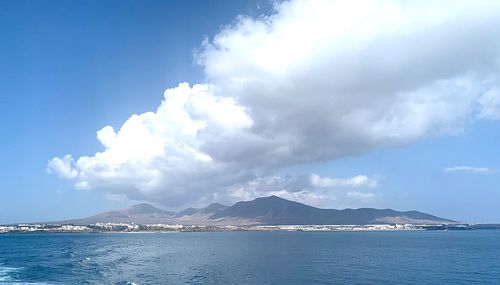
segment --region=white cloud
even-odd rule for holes
[[[495,172],[491,169],[486,167],[479,167],[459,166],[455,166],[453,167],[448,167],[444,169],[445,172],[450,173],[461,173],[480,174],[489,174]]]
[[[345,179],[337,178],[321,177],[313,173],[310,178],[311,180],[311,185],[315,187],[321,188],[340,187],[377,187],[377,180],[368,177],[364,175],[359,175],[349,178]]]
[[[54,158],[49,161],[47,167],[47,171],[50,173],[54,173],[58,175],[63,178],[70,179],[74,178],[78,176],[78,172],[77,170],[72,167],[74,167],[74,163],[73,159],[71,155],[65,155],[65,156],[61,158],[57,157]]]
[[[248,117],[244,108],[236,104],[232,98],[214,96],[211,86],[207,84],[190,86],[184,82],[177,87],[166,91],[164,100],[155,112],[149,112],[138,115],[132,115],[117,132],[109,125],[97,132],[97,137],[105,149],[92,156],[82,156],[73,163],[70,155],[62,159],[56,157],[49,162],[49,168],[68,178],[78,177],[76,187],[84,189],[99,189],[115,194],[125,194],[134,199],[158,199],[167,204],[182,203],[200,194],[195,192],[202,185],[208,188],[230,182],[245,173],[231,171],[228,163],[217,162],[207,153],[201,150],[202,144],[216,139],[222,144],[229,144],[225,137],[237,136],[252,125],[252,120]],[[216,182],[220,179],[226,182]]]
[[[211,43],[207,42],[198,59],[205,70],[208,80],[217,86],[220,94],[233,94],[249,111],[254,120],[253,133],[259,136],[258,143],[245,144],[227,154],[210,144],[214,157],[224,160],[238,159],[252,152],[252,159],[261,163],[275,162],[280,165],[296,164],[333,159],[383,147],[407,144],[428,136],[460,133],[464,125],[477,117],[482,118],[488,105],[478,101],[499,86],[498,78],[500,47],[496,44],[487,45],[483,42],[500,43],[500,35],[489,27],[500,24],[500,2],[454,2],[329,1],[313,1],[286,1],[277,5],[277,13],[271,16],[257,19],[240,17],[237,23],[224,29]]]
[[[500,26],[500,1],[403,1],[358,1],[297,0],[277,3],[273,15],[256,18],[238,17],[234,24],[227,26],[212,40],[206,40],[196,59],[204,69],[208,83],[191,86],[185,83],[165,91],[165,98],[156,111],[131,116],[117,131],[108,125],[96,133],[105,150],[92,155],[80,157],[73,163],[57,157],[50,161],[48,167],[65,178],[76,178],[77,188],[104,190],[112,194],[123,194],[132,199],[152,200],[169,205],[179,205],[248,181],[257,176],[271,176],[278,170],[292,165],[331,160],[376,149],[408,144],[429,136],[460,133],[465,125],[477,119],[498,119],[498,100],[500,60],[500,33],[490,27]],[[369,178],[361,176],[348,181],[317,178],[317,185],[370,186]]]
[[[489,120],[500,120],[500,89],[492,89],[486,92],[479,100],[481,107],[481,111],[479,115],[481,118]]]
[[[349,191],[348,193],[347,191],[347,196],[358,199],[362,199],[364,200],[374,198],[376,195],[373,193],[364,192],[354,191]]]

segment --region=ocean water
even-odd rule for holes
[[[142,233],[120,234],[10,234],[0,235],[0,284],[500,284],[500,230],[474,230],[470,231],[351,232],[218,232],[196,233]]]

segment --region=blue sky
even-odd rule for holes
[[[323,207],[373,207],[423,211],[453,219],[477,222],[499,222],[500,218],[496,203],[499,199],[500,166],[497,147],[500,136],[500,97],[497,83],[500,38],[485,31],[498,17],[494,11],[479,20],[474,16],[489,6],[468,7],[460,4],[429,23],[423,19],[428,7],[412,4],[397,11],[415,23],[416,29],[401,33],[388,28],[379,16],[394,8],[321,7],[321,2],[295,1],[274,7],[267,1],[74,1],[54,1],[47,3],[28,1],[0,1],[0,127],[2,132],[0,170],[0,223],[53,220],[79,217],[144,201],[166,208],[177,209],[216,201],[230,203],[242,199],[273,194]],[[328,10],[353,14],[354,21],[340,19],[336,22],[307,21],[309,31],[300,31],[304,25],[296,10],[323,18]],[[156,111],[154,119],[140,115],[142,125],[119,132],[125,122],[133,122],[132,115]],[[175,100],[170,98],[189,98],[184,107],[191,120],[175,116]],[[356,37],[360,26],[364,27],[373,21],[375,27],[368,37]],[[438,40],[442,31],[455,47]],[[413,46],[423,36],[428,42],[418,49]],[[114,129],[103,132],[97,140],[96,133],[107,125]],[[346,23],[348,31],[330,32]],[[176,87],[182,82],[188,82],[190,87]],[[448,10],[445,2],[437,11]],[[392,56],[374,56],[378,51]],[[163,94],[167,88],[171,91],[165,100]],[[364,120],[377,122],[369,126]]]

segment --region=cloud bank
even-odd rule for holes
[[[195,84],[182,83],[165,91],[164,99],[156,111],[132,115],[118,130],[107,125],[96,133],[104,149],[96,154],[75,159],[68,155],[49,160],[48,169],[64,178],[75,179],[77,188],[102,190],[112,194],[123,194],[132,199],[154,201],[174,206],[210,197],[221,199],[263,192],[252,188],[255,181],[271,179],[276,171],[301,164],[332,160],[377,149],[405,145],[430,136],[457,134],[467,125],[477,120],[500,120],[500,34],[493,27],[500,27],[500,1],[403,1],[364,1],[296,0],[276,4],[273,14],[256,18],[240,16],[212,39],[204,42],[195,60],[204,68],[207,83]],[[274,188],[264,193],[279,192],[283,196],[295,195],[297,200],[322,199],[325,191],[337,188],[348,189],[359,185],[369,188],[377,185],[366,176],[360,175],[346,180],[310,175],[308,186],[300,176],[275,183]],[[350,197],[369,198],[373,196],[349,189]]]

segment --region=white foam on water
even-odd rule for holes
[[[55,285],[51,283],[39,282],[28,282],[10,281],[1,281],[0,279],[0,284],[5,285]]]
[[[22,268],[16,268],[12,267],[2,266],[0,264],[0,282],[13,282],[16,280],[13,280],[11,274],[20,270]]]
[[[0,284],[5,285],[50,285],[50,283],[40,282],[22,282],[18,280],[16,280],[12,277],[12,273],[18,272],[18,271],[22,270],[22,268],[18,268],[5,266],[0,265]]]

